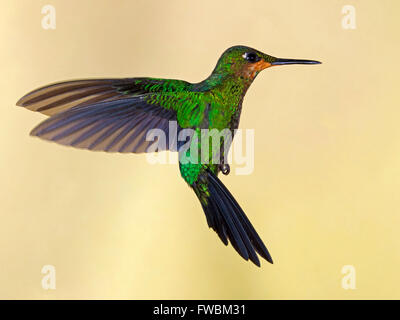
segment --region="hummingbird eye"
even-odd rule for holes
[[[252,63],[260,61],[261,59],[256,53],[252,52],[248,52],[244,54],[243,53],[243,58]]]

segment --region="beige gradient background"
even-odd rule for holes
[[[169,299],[331,299],[400,298],[400,212],[399,42],[398,1],[351,0],[217,1],[98,1],[9,1],[0,4],[0,68],[1,72],[0,121],[0,298],[49,299],[76,298]],[[251,220],[271,251],[275,264],[263,263],[261,269],[243,261],[231,247],[224,247],[214,232],[208,230],[203,212],[194,194],[184,183],[175,165],[150,165],[144,155],[125,155],[90,152],[61,146],[30,137],[29,130],[46,117],[15,106],[15,102],[28,91],[55,81],[92,77],[154,76],[199,81],[209,75],[222,51],[234,44],[249,45],[275,56],[323,60],[321,66],[289,66],[267,70],[260,74],[246,96],[240,127],[255,129],[255,172],[251,175],[222,177]],[[41,7],[47,4],[55,5],[57,15],[57,30],[41,29]],[[341,28],[342,6],[353,4],[357,11],[357,30],[345,30]],[[41,267],[48,264],[56,266],[56,290],[43,291]],[[356,269],[356,290],[344,290],[341,286],[343,265],[353,265]]]

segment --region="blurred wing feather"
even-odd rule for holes
[[[157,142],[158,151],[167,149],[176,150],[176,141],[169,141],[169,121],[177,119],[175,108],[166,107],[165,102],[169,100],[169,92],[185,92],[190,86],[188,82],[177,80],[168,80],[149,78],[128,78],[126,79],[102,79],[69,81],[50,85],[40,88],[29,93],[20,99],[17,104],[33,111],[41,112],[51,116],[32,130],[31,135],[66,145],[93,150],[101,150],[111,152],[133,152],[137,153],[146,152],[150,146]],[[157,137],[149,142],[146,138],[150,129],[161,129],[165,134],[165,144],[158,144]],[[179,105],[179,99],[174,98],[174,103]],[[172,138],[176,138],[176,134],[172,132]],[[177,131],[181,130],[178,124]]]
[[[76,106],[90,105],[99,102],[110,101],[133,97],[153,93],[163,93],[181,91],[187,90],[191,87],[190,83],[180,80],[171,80],[152,78],[123,78],[119,79],[99,79],[75,80],[51,84],[32,91],[21,98],[16,105],[21,106],[33,111],[41,112],[47,115],[53,115]]]
[[[165,149],[162,144],[158,145],[158,151],[168,149],[169,143],[168,138],[169,120],[176,120],[175,112],[172,110],[166,110],[158,106],[150,105],[146,104],[140,96],[134,98],[117,100],[98,103],[86,106],[77,106],[52,116],[38,125],[32,130],[31,135],[62,144],[92,150],[100,150],[110,152],[133,152],[137,153],[146,152],[151,145],[158,142],[157,140],[147,140],[146,137],[150,129],[162,129],[166,135]]]

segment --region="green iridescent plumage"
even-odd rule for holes
[[[181,176],[194,191],[199,199],[207,218],[208,225],[215,230],[222,241],[227,245],[229,240],[238,253],[245,259],[260,265],[256,252],[272,263],[269,253],[259,236],[236,201],[217,176],[221,170],[226,174],[229,167],[224,161],[225,152],[229,150],[231,140],[224,136],[220,137],[221,132],[228,132],[232,136],[238,127],[244,95],[252,82],[261,70],[273,65],[290,64],[314,64],[319,62],[306,60],[279,59],[245,46],[235,46],[224,52],[210,76],[202,82],[192,84],[186,81],[154,78],[143,78],[77,80],[58,83],[40,88],[29,93],[18,101],[17,105],[51,116],[32,130],[31,134],[61,144],[92,150],[99,150],[113,152],[146,152],[159,141],[147,140],[147,134],[150,129],[162,129],[169,138],[165,146],[158,146],[158,151],[166,149],[173,151],[179,150],[175,135],[171,137],[170,126],[171,121],[176,121],[179,133],[186,129],[194,130],[189,141],[190,148],[179,153]],[[210,144],[202,150],[201,138],[205,131],[201,129],[208,129]],[[218,145],[217,153],[214,148],[214,139]],[[215,157],[223,163],[215,163]],[[192,150],[198,151],[193,157]]]

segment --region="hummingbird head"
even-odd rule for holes
[[[319,64],[322,62],[311,60],[277,58],[261,52],[252,48],[244,46],[233,46],[224,52],[218,61],[213,73],[234,75],[235,76],[244,78],[252,81],[257,75],[261,71],[272,66],[294,64]]]

